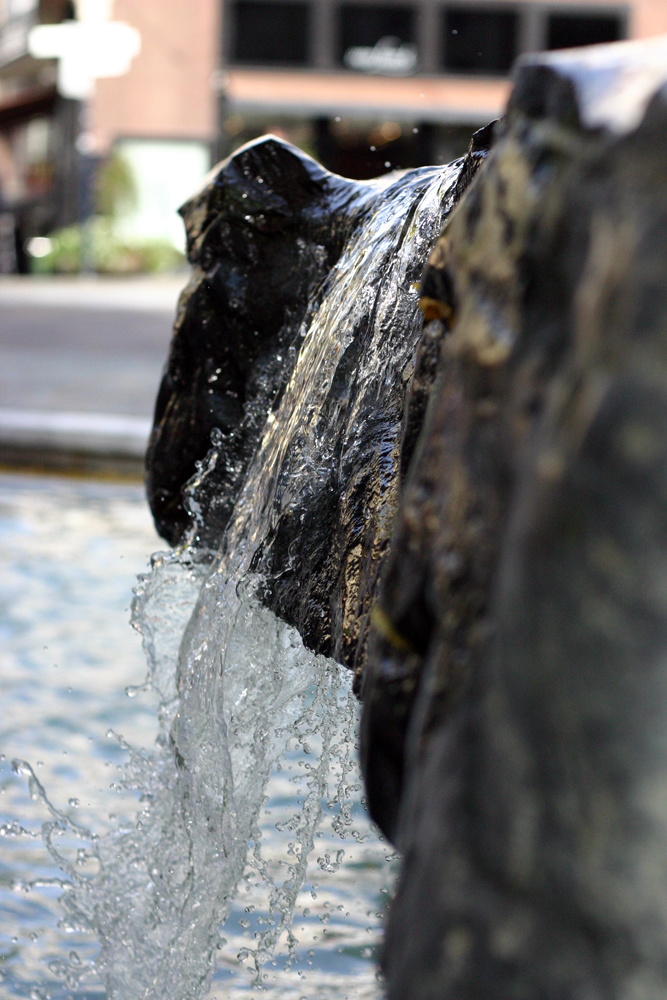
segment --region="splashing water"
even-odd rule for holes
[[[279,620],[259,602],[263,572],[255,557],[283,511],[298,511],[305,497],[329,478],[335,460],[333,444],[317,420],[340,361],[364,321],[375,325],[363,366],[407,365],[411,348],[407,341],[404,357],[382,357],[383,333],[389,323],[417,323],[417,295],[411,276],[422,268],[459,170],[416,171],[413,179],[388,189],[372,216],[350,241],[298,336],[302,342],[295,368],[277,411],[271,414],[219,553],[214,557],[196,547],[197,490],[205,489],[206,468],[216,461],[215,443],[189,494],[195,522],[190,544],[177,552],[154,555],[151,573],[138,581],[133,620],[142,634],[149,665],[146,685],[159,694],[159,737],[152,753],[135,750],[119,737],[130,758],[117,785],[141,797],[136,819],[100,836],[51,804],[31,765],[20,761],[14,766],[28,777],[30,791],[51,813],[43,828],[44,842],[64,874],[62,901],[66,928],[93,931],[101,946],[94,966],[113,1000],[200,1000],[211,988],[218,952],[227,958],[226,920],[243,903],[248,914],[238,922],[249,933],[235,959],[253,966],[255,987],[266,986],[276,947],[284,942],[288,965],[295,960],[294,913],[307,881],[307,863],[317,838],[325,843],[317,862],[323,879],[341,866],[346,838],[364,839],[353,816],[353,802],[359,790],[354,763],[356,708],[347,673],[333,661],[306,650],[297,631]],[[56,973],[74,989],[92,972],[78,961],[61,959]],[[333,914],[320,911],[319,918],[325,925]]]

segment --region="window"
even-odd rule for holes
[[[568,48],[616,41],[624,37],[620,17],[612,15],[573,14],[553,14],[548,18],[547,48],[551,50]]]
[[[306,65],[308,60],[309,10],[307,3],[295,2],[263,2],[259,0],[239,0],[233,8],[235,30],[232,60],[241,63],[277,65]]]
[[[508,73],[517,54],[518,16],[516,11],[479,8],[475,9],[452,7],[445,10],[445,68],[450,71],[483,74],[504,74]]]
[[[396,39],[396,45],[410,45],[414,40],[414,12],[411,8],[394,6],[358,5],[343,4],[339,10],[339,57],[341,64],[345,65],[345,55],[348,51],[359,47],[372,48],[381,40]]]

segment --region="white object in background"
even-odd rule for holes
[[[391,36],[382,37],[373,47],[358,46],[349,48],[344,55],[344,62],[347,67],[354,70],[367,73],[392,76],[406,76],[414,73],[417,67],[417,51],[414,45],[403,43],[398,38]]]
[[[58,91],[65,98],[84,100],[89,98],[94,94],[95,79],[122,76],[129,71],[132,60],[139,54],[141,47],[141,36],[138,30],[125,22],[108,20],[111,14],[111,0],[79,0],[77,8],[80,20],[38,25],[30,30],[27,47],[34,58],[58,58]]]
[[[180,252],[186,248],[183,221],[177,213],[180,206],[197,191],[210,168],[210,149],[206,143],[188,140],[127,139],[116,142],[114,149],[130,168],[136,189],[136,205],[114,221],[119,235],[129,240],[161,238],[169,240]]]

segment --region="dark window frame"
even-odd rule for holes
[[[549,24],[552,17],[594,18],[607,19],[615,19],[619,27],[619,42],[628,39],[629,35],[630,8],[625,5],[594,5],[583,3],[573,3],[569,4],[546,4],[542,7],[543,27],[542,51],[561,51],[557,48],[549,49]]]
[[[245,67],[257,69],[292,69],[296,71],[313,68],[312,54],[313,50],[313,33],[316,19],[313,10],[314,4],[309,0],[225,0],[223,7],[223,27],[222,50],[223,65],[234,67]],[[282,7],[299,6],[305,10],[305,49],[303,61],[285,60],[269,60],[237,58],[237,8],[246,3],[258,3],[263,6]]]
[[[521,54],[522,18],[525,14],[522,5],[502,0],[479,0],[469,3],[464,0],[452,0],[452,2],[442,4],[440,8],[440,16],[442,27],[442,42],[439,61],[440,71],[452,76],[471,78],[487,77],[497,79],[507,78],[511,71],[511,66],[515,59]],[[480,69],[456,68],[448,65],[448,36],[447,17],[449,12],[468,14],[511,15],[514,19],[514,50],[512,59],[507,69],[479,68]]]
[[[446,10],[451,9],[479,12],[514,14],[517,18],[515,41],[515,58],[528,51],[547,51],[550,17],[561,16],[614,18],[618,23],[621,40],[629,38],[631,9],[628,4],[610,3],[602,5],[587,3],[539,3],[539,31],[533,45],[524,47],[526,42],[524,31],[527,10],[524,4],[511,0],[443,0],[434,7],[438,21],[438,62],[431,72],[466,78],[484,78],[500,79],[508,77],[508,72],[484,69],[472,70],[450,68],[447,64],[447,38],[445,32]],[[306,60],[302,63],[243,61],[235,58],[236,41],[235,8],[237,0],[223,0],[223,29],[221,49],[222,65],[255,68],[288,68],[297,71],[318,69],[316,54],[320,45],[315,34],[318,29],[317,0],[302,0],[307,9],[306,46]],[[423,4],[402,0],[350,0],[349,5],[339,0],[333,4],[332,18],[334,32],[330,43],[331,55],[325,67],[347,72],[341,61],[342,51],[342,10],[343,6],[413,8],[413,43],[418,49],[418,66],[422,65],[423,54],[420,48],[420,18]],[[264,2],[279,5],[292,0],[264,0]]]

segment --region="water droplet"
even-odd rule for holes
[[[70,807],[77,808],[79,804],[79,799],[74,797],[72,797],[68,800]]]

